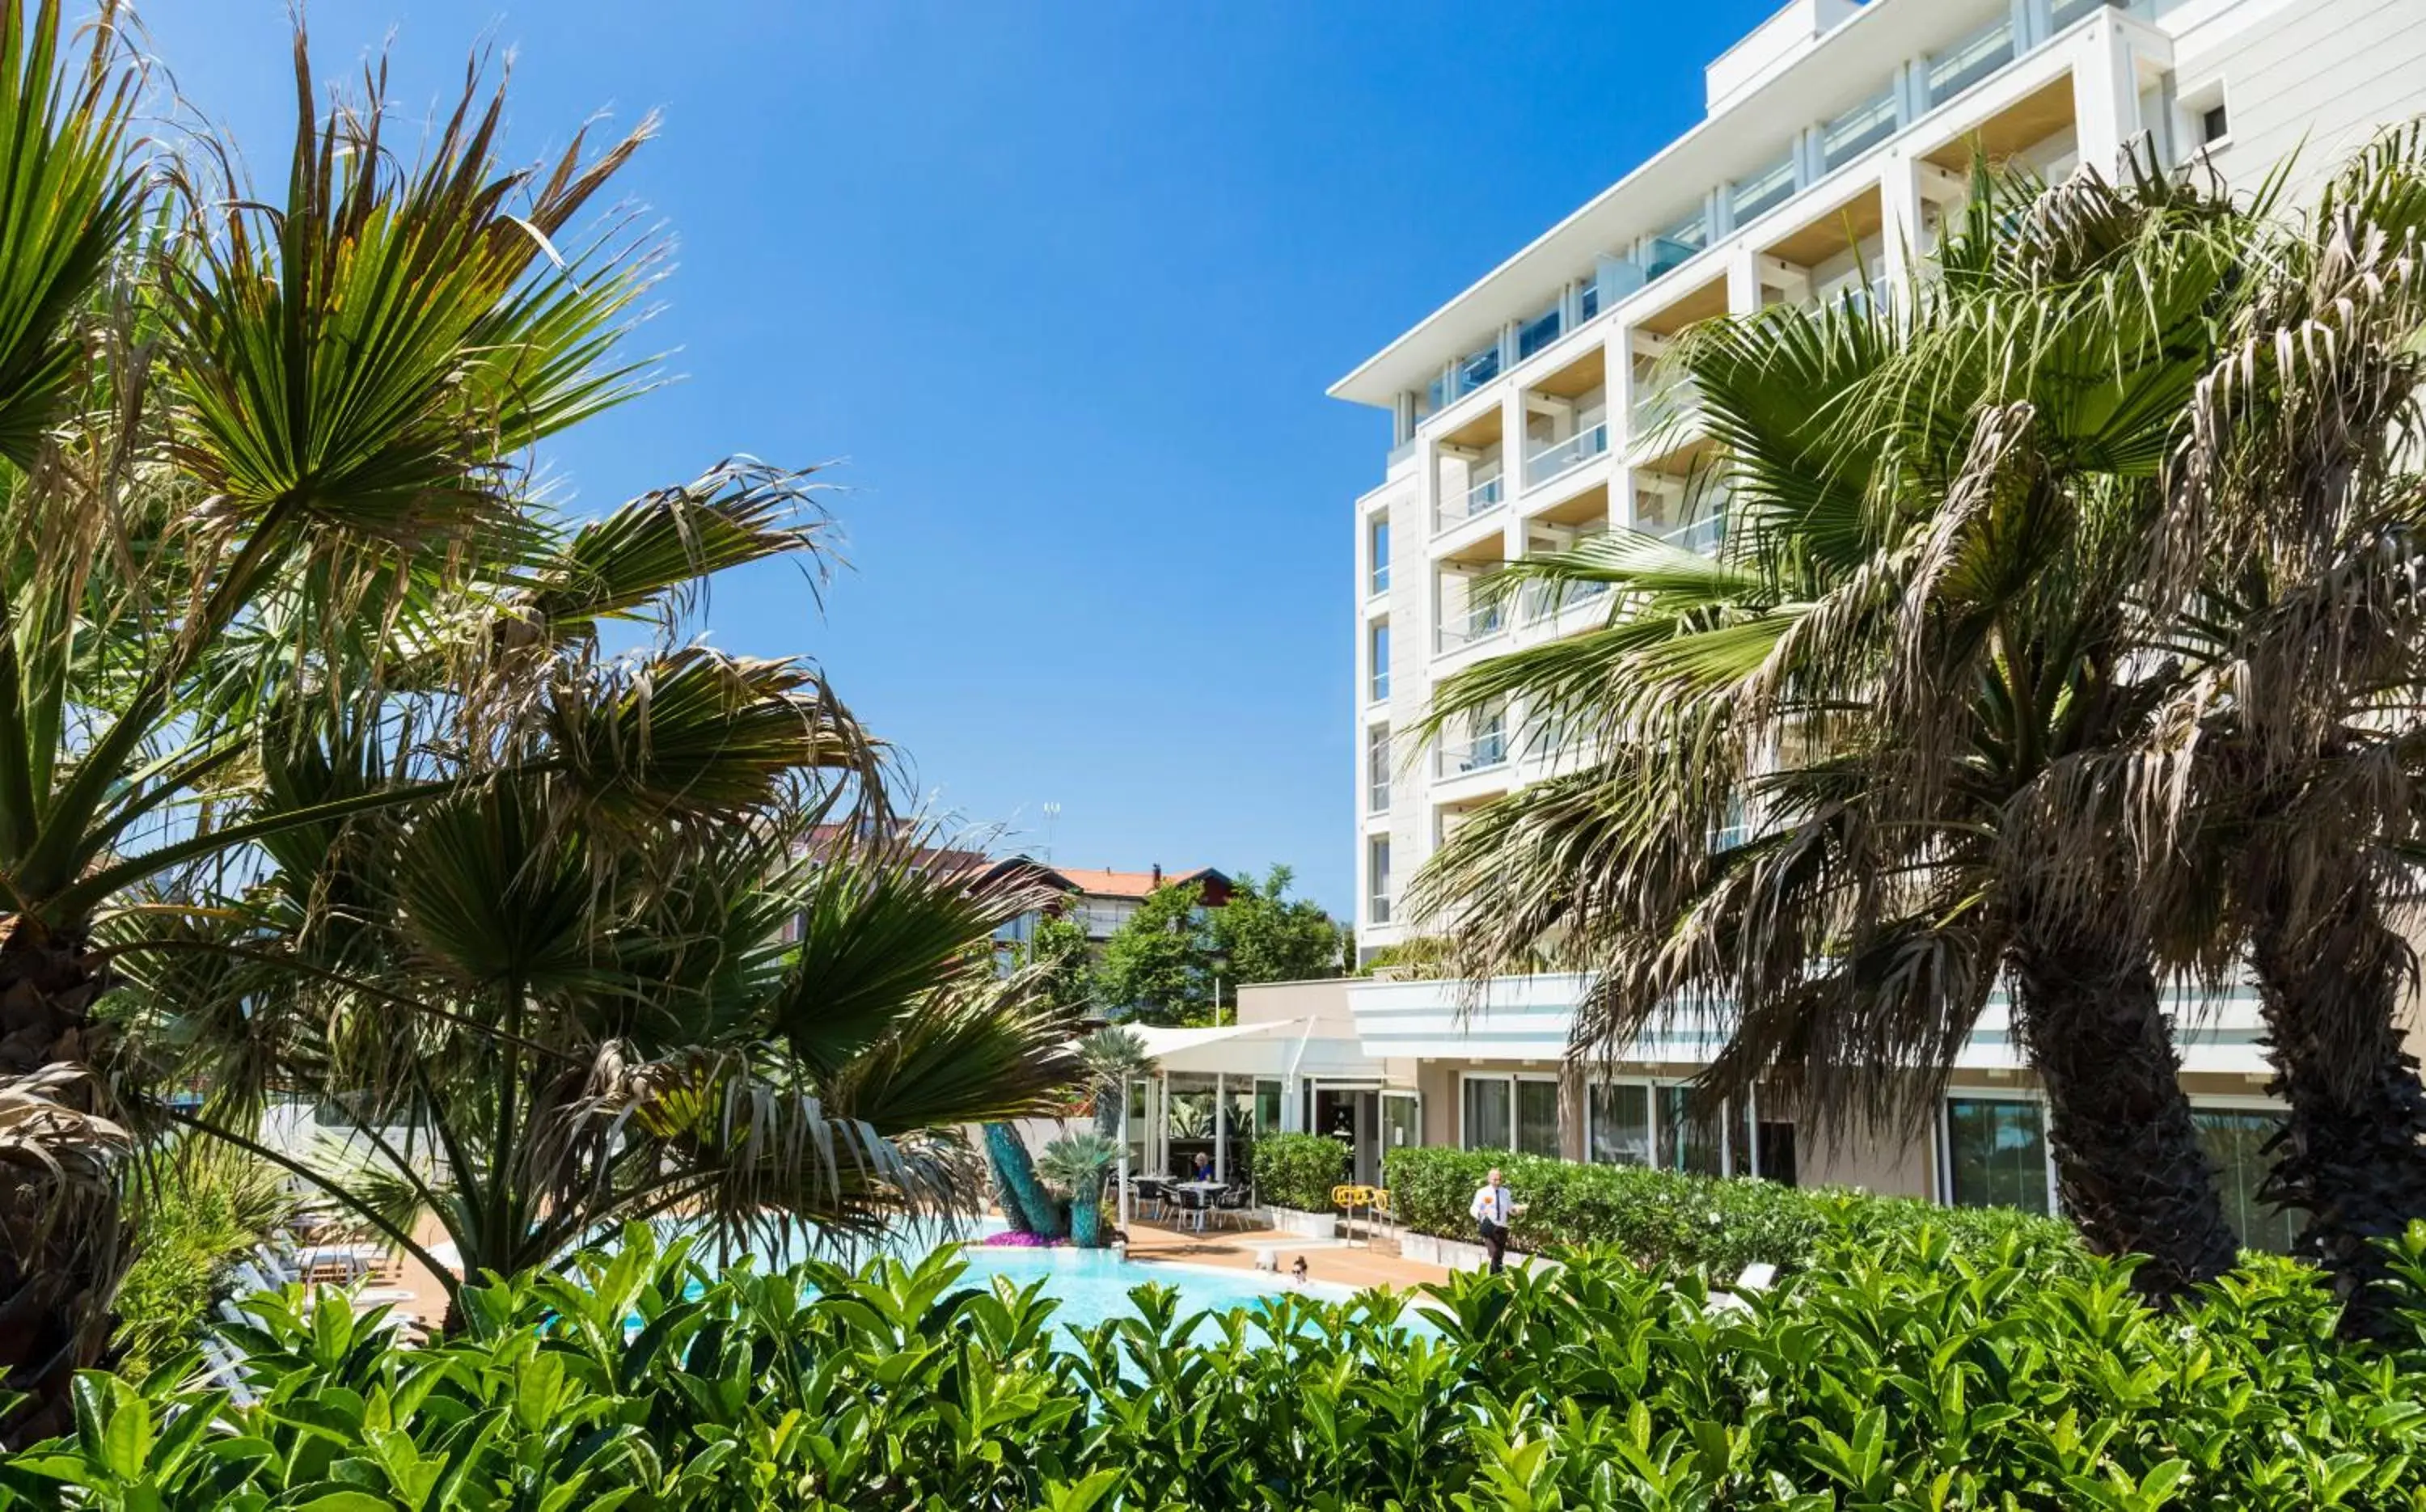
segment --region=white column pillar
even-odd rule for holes
[[[1226,1074],[1217,1071],[1215,1091],[1216,1095],[1214,1125],[1214,1175],[1216,1181],[1226,1181],[1226,1149],[1228,1134],[1228,1118],[1226,1101]]]
[[[1522,388],[1511,383],[1501,401],[1503,485],[1511,519],[1514,517],[1524,482],[1523,463],[1527,447],[1525,405]]]
[[[1923,209],[1919,177],[1914,160],[1900,152],[1891,152],[1882,163],[1880,190],[1883,215],[1882,276],[1896,298],[1902,299],[1925,255]]]
[[[1739,314],[1756,313],[1763,305],[1762,289],[1755,253],[1749,246],[1738,246],[1728,249],[1725,255],[1725,270],[1729,311]]]
[[[2075,107],[2081,161],[2111,180],[2115,177],[2123,150],[2140,132],[2139,87],[2128,38],[2111,11],[2100,18],[2085,36],[2074,70]]]
[[[1120,1086],[1119,1122],[1118,1200],[1119,1225],[1124,1234],[1129,1231],[1132,1222],[1132,1207],[1130,1145],[1131,1131],[1130,1109],[1132,1080],[1124,1072]]]

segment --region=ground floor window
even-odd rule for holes
[[[1561,1152],[1558,1085],[1554,1079],[1468,1074],[1462,1079],[1461,1144],[1465,1149],[1507,1149],[1556,1158]]]
[[[1418,1094],[1400,1092],[1383,1092],[1381,1097],[1383,1132],[1384,1150],[1413,1148],[1422,1145],[1420,1101]]]
[[[1602,1084],[1591,1086],[1588,1097],[1588,1156],[1594,1164],[1648,1166],[1654,1158],[1650,1087],[1643,1084]]]
[[[1284,1083],[1276,1079],[1259,1079],[1254,1084],[1255,1112],[1255,1132],[1260,1134],[1280,1133],[1284,1124]]]
[[[1706,1176],[1756,1176],[1790,1184],[1795,1181],[1794,1125],[1787,1121],[1755,1122],[1754,1100],[1739,1099],[1724,1102],[1714,1118],[1695,1106],[1692,1087],[1683,1083],[1617,1082],[1593,1084],[1587,1092],[1586,1153],[1598,1164],[1644,1166]]]
[[[2048,1155],[2043,1105],[2034,1100],[1953,1097],[1947,1102],[1945,1134],[1947,1201],[1959,1206],[2010,1206],[2038,1213],[2051,1212]]]
[[[1750,1173],[1749,1131],[1740,1103],[1729,1102],[1715,1120],[1695,1106],[1692,1088],[1687,1084],[1671,1084],[1660,1088],[1656,1146],[1657,1163],[1662,1168],[1706,1176]]]
[[[2191,1113],[2207,1153],[2216,1162],[2224,1214],[2246,1248],[2277,1253],[2289,1253],[2302,1222],[2299,1213],[2276,1209],[2259,1197],[2259,1187],[2272,1164],[2264,1147],[2283,1128],[2284,1115],[2275,1109],[2195,1106]]]
[[[1461,1143],[1466,1149],[1512,1149],[1511,1116],[1512,1084],[1506,1077],[1464,1077],[1462,1092]]]

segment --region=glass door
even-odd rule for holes
[[[1422,1143],[1421,1106],[1420,1093],[1402,1091],[1384,1091],[1380,1098],[1383,1144],[1382,1178],[1385,1184],[1389,1179],[1388,1157],[1391,1151],[1419,1147]]]

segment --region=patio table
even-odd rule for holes
[[[1204,1231],[1206,1214],[1211,1209],[1215,1197],[1227,1189],[1229,1183],[1215,1181],[1172,1182],[1172,1190],[1188,1194],[1196,1200],[1187,1210],[1193,1215],[1195,1231]]]

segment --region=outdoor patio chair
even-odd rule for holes
[[[1243,1185],[1234,1185],[1215,1195],[1214,1208],[1217,1217],[1235,1224],[1242,1230],[1251,1226],[1253,1205],[1252,1189]]]
[[[1167,1216],[1172,1195],[1162,1179],[1152,1177],[1139,1177],[1132,1180],[1132,1184],[1140,1217],[1160,1222]]]

